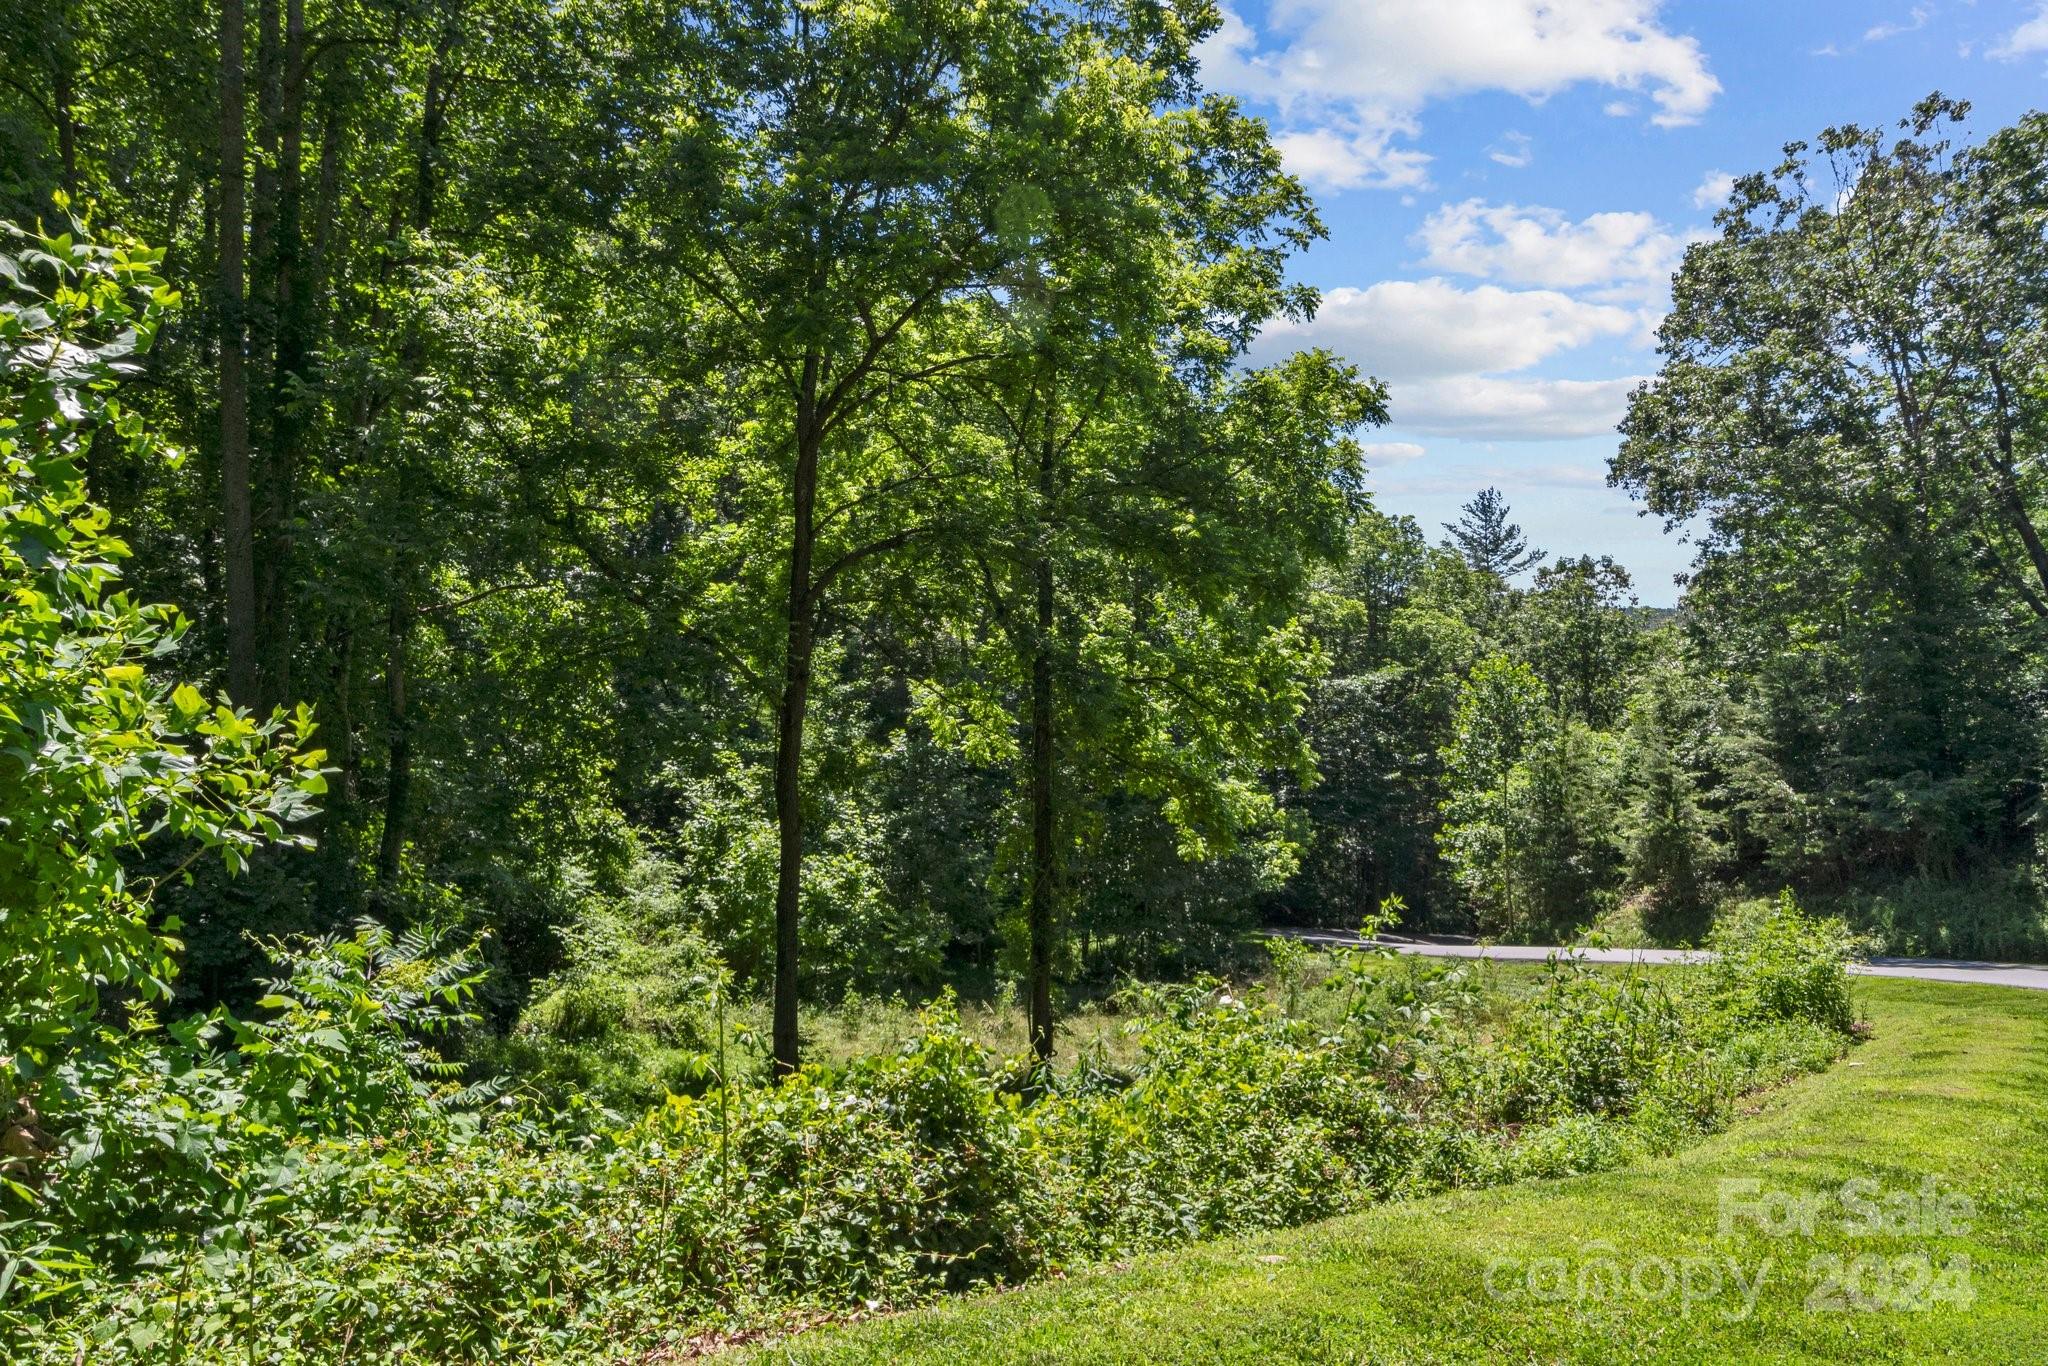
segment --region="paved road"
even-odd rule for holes
[[[1444,936],[1419,937],[1383,936],[1372,942],[1401,952],[1443,957],[1488,958],[1505,961],[1541,961],[1553,954],[1574,952],[1595,963],[1681,963],[1705,957],[1696,951],[1665,949],[1592,949],[1570,950],[1552,946],[1484,945],[1460,937]],[[1852,964],[1850,971],[1854,974],[2008,986],[2048,991],[2048,966],[1932,958],[1876,957],[1865,963]],[[1368,942],[1356,934],[1331,931],[1279,929],[1271,933],[1323,945],[1361,945]]]

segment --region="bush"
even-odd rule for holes
[[[1386,1188],[1406,1162],[1410,1139],[1378,1078],[1349,1064],[1341,1052],[1302,1022],[1285,1019],[1272,1007],[1222,994],[1212,1006],[1201,986],[1180,993],[1146,1033],[1139,1078],[1126,1089],[1090,1087],[1049,1097],[1031,1111],[1028,1124],[1058,1206],[1071,1212],[1071,1232],[1082,1250],[1095,1255],[1244,1230],[1284,1226],[1342,1211]]]
[[[532,999],[505,1040],[483,1044],[478,1052],[490,1065],[553,1099],[576,1095],[628,1112],[661,1104],[668,1094],[703,1090],[715,1077],[720,1028],[716,1004],[730,983],[716,954],[694,926],[694,910],[672,865],[644,851],[634,859],[618,896],[601,895],[583,879],[571,880],[581,906],[575,921],[561,933],[567,962],[558,972],[536,984]]]
[[[1869,935],[1884,951],[1899,954],[2048,962],[2048,902],[2035,869],[2023,867],[1995,868],[1965,877],[1910,877],[1882,886],[1813,899],[1817,905],[1840,915],[1851,927]]]
[[[1846,966],[1864,953],[1864,946],[1841,921],[1807,916],[1787,890],[1775,900],[1745,903],[1724,914],[1716,923],[1706,946],[1713,956],[1706,968],[1706,992],[1723,1017],[1724,1030],[1788,1020],[1807,1020],[1846,1033],[1855,1019]]]
[[[1659,983],[1633,976],[1616,978],[1589,971],[1580,959],[1553,958],[1543,988],[1529,1008],[1514,1017],[1500,1042],[1491,1075],[1484,1080],[1483,1108],[1493,1118],[1510,1123],[1551,1120],[1566,1115],[1624,1115],[1633,1110],[1641,1098],[1692,1064],[1682,1007]]]
[[[101,1029],[91,1046],[74,1046],[37,1091],[56,1157],[0,1187],[0,1209],[15,1217],[0,1224],[0,1280],[41,1298],[161,1260],[173,1247],[243,1240],[257,1204],[297,1147],[316,1136],[373,1135],[381,1142],[447,1133],[456,1106],[472,1110],[491,1093],[488,1086],[458,1087],[454,1071],[418,1039],[460,1022],[478,976],[464,957],[436,958],[430,937],[397,938],[368,922],[353,936],[267,945],[282,974],[260,1006],[275,1013],[246,1023],[219,1011],[160,1030],[146,1011],[131,1012],[130,1029]]]

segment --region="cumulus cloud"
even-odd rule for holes
[[[1726,203],[1733,189],[1735,177],[1727,171],[1709,170],[1692,193],[1692,203],[1698,209],[1717,209]]]
[[[1721,89],[1695,39],[1668,31],[1659,21],[1660,0],[1290,0],[1275,6],[1264,34],[1226,5],[1220,26],[1199,53],[1208,85],[1277,108],[1277,140],[1289,169],[1318,189],[1414,189],[1428,184],[1429,156],[1401,143],[1420,134],[1417,115],[1432,100],[1480,90],[1503,89],[1536,103],[1579,83],[1603,85],[1649,99],[1652,122],[1668,126],[1697,122]],[[1508,166],[1528,165],[1528,144],[1514,133],[1488,154]],[[1637,103],[1617,99],[1606,106],[1611,115],[1632,116]]]
[[[1642,321],[1636,310],[1577,299],[1557,290],[1512,290],[1493,285],[1462,287],[1441,277],[1327,291],[1314,320],[1271,325],[1253,347],[1253,360],[1267,362],[1308,346],[1324,347],[1391,383],[1391,419],[1403,432],[1501,440],[1545,440],[1598,434],[1613,430],[1638,379],[1572,380],[1516,375],[1577,347],[1636,334]],[[1389,443],[1380,460],[1402,459],[1409,443]]]
[[[1315,105],[1412,113],[1433,99],[1481,90],[1500,89],[1536,101],[1586,82],[1646,95],[1655,106],[1652,121],[1665,126],[1696,122],[1721,90],[1696,39],[1668,31],[1659,20],[1660,0],[1323,0],[1292,0],[1275,11],[1272,33],[1259,34],[1237,14],[1226,10],[1224,25],[1203,47],[1203,64],[1212,86],[1275,102],[1291,114]]]
[[[1601,489],[1606,487],[1605,464],[1583,465],[1559,463],[1517,463],[1468,468],[1442,473],[1415,472],[1373,479],[1375,490],[1382,494],[1468,495],[1473,488],[1491,485],[1512,489],[1545,488]]]
[[[1505,378],[1473,375],[1394,387],[1391,395],[1390,416],[1394,423],[1423,435],[1511,441],[1564,439],[1611,434],[1625,413],[1629,395],[1647,377],[1635,376],[1595,380]]]
[[[1425,249],[1425,263],[1434,269],[1550,289],[1591,289],[1608,298],[1660,295],[1683,254],[1686,239],[1646,212],[1599,212],[1574,222],[1553,208],[1487,203],[1477,198],[1442,206],[1429,215],[1414,240]]]
[[[1429,155],[1416,150],[1392,146],[1393,138],[1408,127],[1398,121],[1376,125],[1354,122],[1283,133],[1274,138],[1287,169],[1313,188],[1337,190],[1364,188],[1395,189],[1420,188],[1428,183]]]
[[[2025,56],[2048,51],[2048,0],[2036,6],[2036,13],[1988,51],[1987,55],[2000,60],[2015,60]]]
[[[1377,442],[1362,444],[1361,449],[1370,467],[1412,462],[1426,454],[1426,448],[1419,444],[1411,442]]]
[[[1439,277],[1415,281],[1385,281],[1364,289],[1346,287],[1326,291],[1316,317],[1307,323],[1285,322],[1269,327],[1253,348],[1257,359],[1270,359],[1310,346],[1324,346],[1377,376],[1393,380],[1413,380],[1516,371],[1535,365],[1557,353],[1602,339],[1629,335],[1639,328],[1638,315],[1629,309],[1582,301],[1552,290],[1507,290],[1489,284],[1467,289]]]

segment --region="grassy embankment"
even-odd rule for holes
[[[1756,1113],[1682,1153],[1621,1170],[1381,1206],[1360,1215],[1251,1239],[1215,1243],[836,1330],[806,1334],[761,1351],[764,1357],[810,1362],[1262,1362],[1298,1360],[1719,1360],[1750,1359],[2039,1361],[2048,1339],[2048,994],[1889,980],[1860,983],[1857,995],[1874,1033],[1846,1062],[1758,1097]],[[1728,1181],[1817,1202],[1810,1228],[1774,1234],[1740,1211],[1724,1234],[1722,1210],[1754,1197]],[[1840,1196],[1844,1182],[1865,1178],[1898,1232],[1872,1232]],[[1919,1206],[1927,1177],[1972,1206]]]

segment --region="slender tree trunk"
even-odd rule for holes
[[[399,879],[412,782],[411,733],[407,697],[409,641],[412,616],[401,596],[393,600],[390,613],[387,644],[386,689],[388,737],[388,767],[373,900],[379,914],[387,913]]]
[[[245,18],[243,0],[222,0],[220,18],[220,204],[218,221],[221,423],[221,496],[229,693],[235,704],[254,707],[258,701],[256,601],[246,377],[244,371],[244,219],[245,157],[243,51]]]
[[[1031,809],[1032,869],[1028,909],[1029,957],[1029,1030],[1033,1052],[1040,1061],[1050,1061],[1054,1051],[1052,984],[1055,926],[1054,770],[1055,746],[1054,687],[1052,644],[1055,602],[1053,572],[1049,559],[1042,553],[1036,564],[1036,632],[1032,662],[1029,800]]]
[[[304,421],[293,400],[293,385],[302,378],[311,348],[309,300],[303,266],[302,170],[305,84],[303,79],[304,31],[303,0],[286,0],[277,77],[275,199],[270,271],[274,325],[274,349],[266,399],[269,429],[262,510],[259,597],[263,610],[265,656],[263,674],[266,703],[286,702],[291,696],[294,635],[290,571],[296,479]]]
[[[1029,795],[1031,834],[1031,881],[1027,911],[1029,959],[1028,1003],[1030,1040],[1035,1055],[1042,1063],[1053,1057],[1055,1038],[1052,980],[1057,929],[1054,782],[1056,753],[1054,675],[1055,586],[1051,541],[1056,496],[1057,428],[1049,404],[1038,458],[1036,555],[1032,568],[1035,596],[1032,642]]]
[[[76,208],[78,192],[77,137],[75,76],[73,70],[74,54],[67,40],[61,50],[53,53],[53,104],[63,180],[63,189]]]
[[[1988,367],[1993,383],[1997,409],[1993,429],[1999,456],[1989,461],[1999,495],[2009,521],[2021,540],[2040,586],[2048,590],[2048,546],[2044,544],[2019,486],[2016,474],[2011,399],[2001,368],[1995,364]]]
[[[343,124],[340,99],[332,99],[322,130],[314,231],[311,244],[306,291],[310,314],[324,318],[324,302],[328,286],[331,245],[339,202],[340,134]]]
[[[354,805],[358,786],[359,760],[354,731],[353,703],[354,650],[355,632],[352,622],[345,618],[337,633],[333,685],[334,717],[330,726],[323,728],[323,737],[332,752],[338,775],[334,796],[326,805],[329,810],[345,809]]]
[[[399,878],[409,814],[412,783],[411,742],[412,727],[407,698],[409,643],[415,614],[409,606],[404,586],[405,568],[402,562],[393,568],[393,587],[389,610],[386,677],[388,764],[373,903],[379,914],[388,914]],[[435,189],[441,135],[445,124],[447,89],[444,65],[458,35],[452,17],[440,41],[426,84],[412,218],[413,226],[422,232],[429,226],[436,197]],[[404,343],[401,371],[409,380],[424,368],[424,344],[416,331]]]
[[[263,711],[278,698],[270,668],[273,660],[276,571],[269,554],[274,487],[275,423],[273,404],[278,323],[276,215],[279,177],[279,107],[281,100],[281,45],[279,0],[258,0],[255,6],[254,113],[247,204],[248,236],[244,293],[246,426],[251,435],[251,558],[254,586],[256,708]]]
[[[798,1008],[798,967],[803,847],[802,754],[815,631],[815,604],[812,592],[815,496],[822,431],[816,404],[821,359],[814,353],[805,357],[797,403],[797,459],[793,482],[793,520],[788,579],[788,636],[780,702],[775,773],[775,805],[779,838],[778,877],[775,910],[775,966],[773,996],[772,1053],[776,1072],[786,1075],[799,1067]]]

